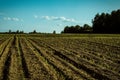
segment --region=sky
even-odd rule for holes
[[[0,0],[0,32],[5,32],[10,30],[15,31],[20,30],[18,31],[31,32],[34,30],[35,30],[38,32],[52,33],[54,30],[58,33],[59,33],[63,30],[65,26],[73,26],[78,25],[83,26],[84,24],[88,24],[92,26],[92,21],[97,13],[101,13],[100,14],[103,12],[106,13],[110,13],[114,10],[116,10],[120,9],[120,0]]]

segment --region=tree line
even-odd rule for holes
[[[63,29],[65,30],[60,33],[91,33],[93,31],[92,27],[87,24],[83,24],[85,25],[83,27],[78,25],[74,26],[67,26]]]
[[[100,13],[102,14],[97,13],[92,21],[92,26],[90,26],[87,24],[86,24],[83,26],[75,25],[77,26],[66,26],[62,32],[63,33],[120,33],[120,9],[116,10],[115,12],[115,10],[110,13],[111,14],[107,13]]]
[[[24,34],[24,31],[18,31],[20,30],[14,31],[10,30],[7,32],[0,32],[0,34]]]

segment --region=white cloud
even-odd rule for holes
[[[52,19],[48,16],[42,16],[42,18],[47,20],[51,20]]]
[[[34,15],[34,18],[38,18],[38,16],[36,15]]]
[[[23,19],[21,19],[14,17],[15,18],[7,17],[2,18],[7,21],[23,21]]]
[[[5,17],[2,19],[7,20],[11,20],[11,18],[9,17]]]
[[[12,18],[13,21],[19,21],[19,19],[17,18]]]
[[[60,17],[60,19],[64,21],[64,20],[68,20],[68,19],[64,17]]]
[[[78,22],[76,20],[63,17],[61,17],[59,18],[65,22]]]
[[[67,18],[65,17],[61,17],[49,16],[42,16],[43,19],[50,20],[56,20],[54,21],[59,20],[65,22],[76,22],[74,23],[79,22],[74,19]]]
[[[50,16],[51,20],[60,20],[59,17],[51,16],[51,18]]]

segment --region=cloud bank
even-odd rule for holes
[[[40,17],[37,15],[33,15],[35,19],[40,19],[41,18],[47,20],[59,21],[68,22],[78,23],[80,22],[72,18],[61,17],[51,16],[44,16]]]
[[[42,18],[48,20],[52,20],[56,21],[59,20],[65,22],[73,22],[77,23],[78,21],[74,19],[70,18],[62,17],[50,16],[42,16]]]
[[[13,18],[9,17],[4,17],[3,19],[6,21],[23,21],[23,19],[21,19],[14,17]]]

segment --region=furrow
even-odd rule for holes
[[[97,79],[110,79],[110,78],[108,78],[108,76],[103,75],[103,73],[100,70],[96,68],[97,70],[94,70],[94,68],[92,67],[92,65],[91,66],[89,65],[89,67],[86,66],[86,65],[78,62],[75,62],[73,59],[68,56],[68,57],[66,57],[67,56],[61,53],[62,53],[49,46],[48,47],[51,48],[54,51],[54,55],[58,56],[59,57],[67,61],[68,62],[80,69],[82,69],[88,73],[93,77]],[[97,72],[100,71],[100,73]],[[101,78],[99,78],[100,76]],[[69,57],[69,58],[68,57]],[[84,61],[83,61],[84,62]],[[88,63],[89,64],[89,63]],[[101,74],[100,73],[101,73]]]
[[[70,76],[71,74],[70,73],[74,74],[72,76],[74,75],[74,78],[73,79],[76,77],[79,76],[80,78],[79,79],[82,79],[83,78],[83,79],[90,79],[91,80],[91,79],[94,79],[88,75],[88,74],[84,73],[84,71],[81,70],[81,73],[77,71],[80,71],[73,66],[66,62],[65,60],[53,55],[47,55],[47,54],[52,54],[48,51],[47,52],[44,52],[44,54],[40,54],[45,57],[48,58],[49,62],[51,60],[52,62],[55,62],[56,61],[57,64],[53,63],[54,64],[56,65],[58,64],[61,63],[61,65],[64,65],[64,68],[66,67],[66,69],[68,69],[68,70],[73,70],[67,74],[69,74],[69,77],[72,77]],[[42,52],[43,50],[41,48],[39,49],[39,47],[36,46],[34,43],[33,45],[39,51],[39,53],[43,53],[43,52]],[[59,69],[63,70],[62,68]],[[54,54],[54,51],[52,52]],[[65,68],[63,72],[65,71]],[[65,72],[66,74],[67,72]],[[46,56],[45,53],[46,53]],[[85,77],[86,74],[86,77]],[[57,62],[57,61],[59,61]],[[58,65],[59,66],[59,65]],[[66,70],[67,71],[67,70]]]
[[[43,52],[43,54],[42,53],[39,49],[37,49],[36,47],[32,45],[32,47],[33,49],[37,50],[39,56],[39,58],[40,56],[43,57],[45,59],[45,62],[48,62],[46,64],[48,64],[47,66],[49,66],[49,68],[52,67],[52,71],[54,71],[54,73],[57,78],[57,80],[63,80],[63,79],[68,79],[68,76],[64,73],[58,67],[56,67],[56,65],[53,63],[47,58],[43,54],[45,54],[45,52]],[[53,72],[52,73],[53,74]],[[32,43],[31,43],[32,44]],[[44,63],[43,63],[44,64]]]
[[[11,59],[11,54],[10,47],[12,43],[13,39],[14,38],[11,38],[5,49],[1,58],[0,59],[0,65],[1,63],[0,68],[0,80],[3,80],[8,78],[9,71]]]
[[[8,56],[5,62],[5,63],[3,71],[3,79],[1,80],[8,80],[9,78],[9,74],[11,62],[11,54],[12,54],[10,50],[8,53]]]
[[[18,40],[19,53],[21,60],[22,65],[21,63],[24,75],[25,78],[30,78],[30,74],[28,68],[24,55],[21,44],[20,40]]]
[[[10,50],[11,52],[11,64],[9,72],[9,79],[12,80],[23,80],[24,78],[23,72],[21,59],[19,58],[21,58],[19,54],[18,43],[18,39],[16,35],[15,34],[14,39]]]
[[[7,46],[11,39],[11,38],[3,42],[3,44],[1,44],[1,47],[0,50],[1,48],[0,53],[0,59],[3,54]]]
[[[54,80],[54,79],[49,73],[41,62],[35,54],[30,48],[29,45],[28,47],[24,39],[21,38],[20,41],[21,45],[24,55],[26,62],[27,67],[28,65],[28,69],[30,73],[30,78],[28,79],[33,80]]]

